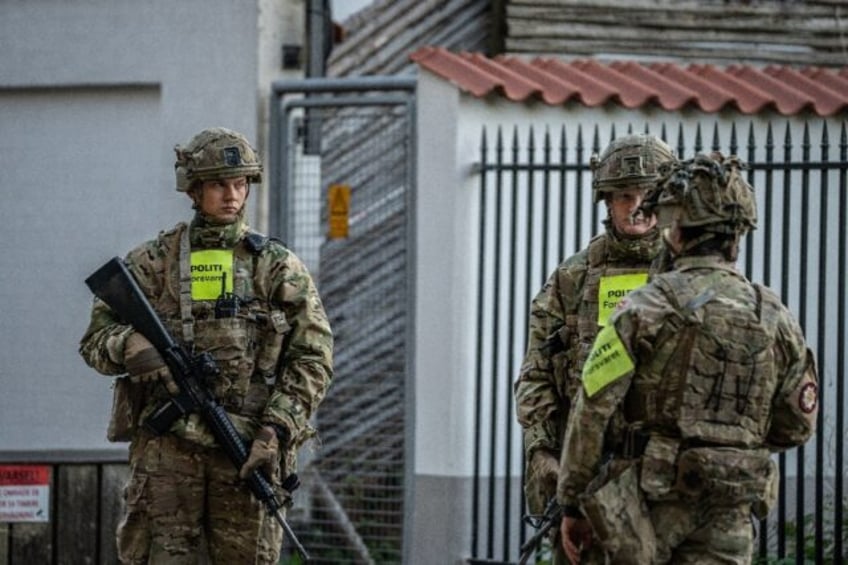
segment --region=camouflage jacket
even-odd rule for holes
[[[243,220],[227,226],[211,226],[197,215],[190,225],[181,224],[131,251],[126,258],[126,263],[174,339],[196,353],[209,351],[219,364],[221,375],[207,385],[230,415],[240,432],[250,438],[260,424],[283,426],[291,435],[292,445],[296,446],[313,435],[309,420],[324,397],[332,379],[332,334],[322,303],[309,273],[301,261],[280,243],[249,231]],[[196,252],[222,250],[232,262],[231,291],[240,298],[241,308],[236,316],[216,319],[213,296],[195,299],[196,282],[181,286],[179,272],[187,270],[185,255],[180,253],[181,241],[189,245],[193,263]],[[88,328],[81,340],[80,353],[90,366],[106,376],[124,374],[124,344],[132,328],[118,320],[106,305],[95,299]],[[175,422],[171,432],[202,444],[213,445],[212,435],[196,415]],[[167,396],[163,386],[146,385],[139,421]],[[220,276],[214,283],[220,289]],[[188,324],[183,318],[190,312]]]
[[[645,462],[652,445],[663,444],[669,468],[673,470],[687,450],[710,449],[713,454],[730,454],[726,461],[741,461],[746,453],[759,454],[753,465],[767,472],[769,450],[779,450],[802,444],[813,434],[817,409],[817,380],[814,359],[800,328],[788,310],[769,289],[749,282],[730,264],[714,256],[678,257],[671,272],[658,275],[647,285],[629,294],[619,305],[608,326],[599,333],[582,375],[582,383],[565,436],[557,495],[560,504],[577,505],[580,496],[600,470],[603,455],[611,450],[604,437],[608,422],[617,414],[650,440],[641,456],[643,472],[641,487],[645,490]],[[666,490],[673,489],[673,472]]]
[[[531,305],[527,349],[514,389],[518,422],[524,429],[524,449],[528,462],[534,450],[546,448],[558,456],[571,402],[579,382],[580,371],[600,326],[626,291],[645,282],[652,261],[658,254],[661,244],[658,232],[652,232],[646,237],[638,239],[620,239],[610,229],[593,238],[588,246],[559,265],[533,300]]]

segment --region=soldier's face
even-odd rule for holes
[[[204,215],[215,223],[226,224],[236,221],[249,193],[249,184],[245,176],[232,178],[204,181],[193,195],[197,207]]]
[[[650,231],[656,224],[656,219],[654,215],[647,216],[642,213],[636,213],[644,198],[646,192],[641,189],[625,189],[609,193],[606,197],[610,219],[615,230],[620,234],[627,236],[640,236]]]

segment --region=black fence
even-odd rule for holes
[[[781,474],[779,503],[767,519],[757,524],[756,563],[843,563],[848,535],[844,517],[848,506],[844,493],[845,329],[846,249],[848,146],[844,121],[788,122],[779,128],[755,119],[748,123],[717,122],[708,127],[692,121],[656,131],[683,159],[707,150],[739,155],[748,165],[747,175],[757,194],[759,221],[757,230],[747,236],[738,265],[748,278],[771,286],[797,317],[816,356],[820,382],[820,409],[817,433],[805,446],[775,455]],[[591,141],[584,139],[582,124],[575,131],[564,126],[556,133],[497,129],[493,135],[483,130],[479,166],[478,271],[476,355],[476,418],[470,563],[508,563],[517,561],[520,546],[532,531],[521,520],[525,510],[522,490],[523,454],[520,428],[515,419],[512,390],[524,352],[529,303],[558,263],[580,249],[601,229],[604,209],[591,201],[589,155],[600,151],[616,136],[614,126],[602,144],[598,126],[592,127]]]

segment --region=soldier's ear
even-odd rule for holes
[[[201,196],[202,192],[202,185],[195,182],[186,192],[187,196],[192,200],[192,209],[199,209]]]
[[[667,227],[662,230],[662,237],[665,244],[673,255],[678,255],[683,247],[682,235],[681,230],[676,221],[672,225]]]

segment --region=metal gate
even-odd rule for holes
[[[414,131],[414,78],[369,78],[351,79],[311,79],[273,84],[271,119],[270,233],[282,239],[305,263],[315,279],[335,336],[334,381],[313,422],[321,437],[315,449],[300,450],[300,486],[289,521],[316,563],[400,563],[404,561],[405,504],[411,472],[411,382],[413,273]],[[327,233],[329,220],[345,225],[336,238]],[[328,194],[349,194],[349,200],[328,200]]]
[[[758,563],[843,563],[848,535],[845,516],[848,506],[844,490],[845,409],[846,287],[848,200],[848,138],[844,121],[828,133],[828,122],[772,128],[772,124],[746,124],[738,137],[736,123],[723,123],[724,138],[715,123],[709,143],[703,143],[701,125],[681,124],[668,136],[664,125],[660,134],[684,158],[702,151],[719,150],[740,155],[749,164],[748,178],[756,189],[759,215],[758,228],[746,237],[738,265],[747,277],[772,287],[798,318],[817,360],[820,384],[820,411],[816,435],[805,446],[776,455],[781,474],[778,507],[757,528],[755,558]],[[483,132],[478,170],[480,179],[478,234],[479,240],[477,308],[476,406],[471,563],[510,563],[516,561],[520,546],[532,531],[519,520],[525,510],[522,492],[523,453],[520,428],[515,421],[512,389],[524,352],[529,302],[558,263],[584,246],[601,229],[602,207],[591,202],[589,156],[603,149],[597,125],[589,140],[580,128],[566,130],[565,126],[554,132]]]

